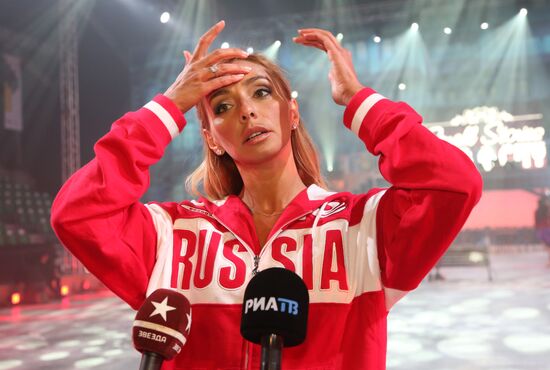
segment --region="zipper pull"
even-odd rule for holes
[[[260,256],[259,255],[255,255],[254,258],[254,267],[252,271],[252,274],[253,276],[257,274],[258,272]]]

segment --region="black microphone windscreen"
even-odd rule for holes
[[[263,336],[273,334],[282,335],[285,348],[303,343],[306,336],[309,300],[308,290],[302,279],[292,271],[282,268],[270,268],[260,272],[251,279],[245,291],[242,309],[241,333],[244,338],[254,343],[260,344]]]
[[[181,350],[186,341],[190,331],[191,319],[191,307],[190,303],[184,295],[177,291],[169,289],[157,289],[150,295],[146,299],[138,311],[133,324],[133,333],[132,337],[134,346],[140,352],[149,352],[161,355],[165,360],[169,360],[176,356]]]

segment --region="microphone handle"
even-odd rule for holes
[[[149,352],[143,352],[142,355],[140,366],[139,370],[160,370],[162,364],[164,360],[164,358],[158,354],[157,353]]]
[[[281,363],[283,343],[283,337],[279,335],[271,334],[262,336],[261,341],[261,363],[260,370],[281,370]]]

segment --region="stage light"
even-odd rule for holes
[[[487,22],[483,22],[480,26],[481,29],[484,30],[488,29],[489,28],[489,24]]]
[[[407,87],[405,83],[400,83],[398,86],[399,90],[403,91],[406,90]]]
[[[374,35],[373,40],[375,43],[380,43],[381,41],[381,37],[379,36],[375,36]]]
[[[160,17],[160,22],[164,24],[168,22],[170,19],[170,13],[168,12],[163,12]]]
[[[12,305],[18,305],[21,301],[21,294],[16,292],[11,294],[11,301]]]
[[[479,263],[483,261],[484,261],[485,258],[483,254],[479,252],[473,251],[469,253],[468,257],[469,261],[473,262],[474,263]]]
[[[276,41],[261,52],[264,55],[269,59],[274,61],[277,57],[278,52],[282,43],[281,42],[280,40],[276,40]]]
[[[327,165],[327,171],[329,172],[333,172],[333,165],[334,164],[330,163],[328,164]]]
[[[296,91],[292,91],[291,93],[291,97],[294,99],[296,99],[298,96],[298,92]]]
[[[60,295],[64,297],[68,295],[69,293],[69,286],[65,285],[62,285],[60,289]]]
[[[526,8],[522,8],[519,13],[522,16],[526,16],[528,14],[528,10]]]
[[[248,47],[246,50],[246,51],[248,54],[252,54],[254,51],[255,50],[251,47]]]
[[[230,46],[228,42],[223,42],[221,45],[221,49],[226,49],[230,47],[228,46]]]
[[[418,23],[415,22],[411,24],[411,30],[416,31],[420,28],[419,27]]]
[[[342,33],[338,33],[336,36],[337,41],[340,42],[343,40],[344,35]]]
[[[446,27],[444,28],[444,32],[446,35],[450,35],[452,33],[452,29],[450,27]]]

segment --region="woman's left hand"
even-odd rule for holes
[[[347,105],[353,96],[364,87],[358,80],[353,64],[351,52],[347,49],[343,48],[331,32],[325,30],[312,28],[298,30],[299,36],[292,39],[296,43],[317,48],[326,52],[331,63],[331,68],[328,76],[330,80],[333,100],[338,104],[343,105]]]

